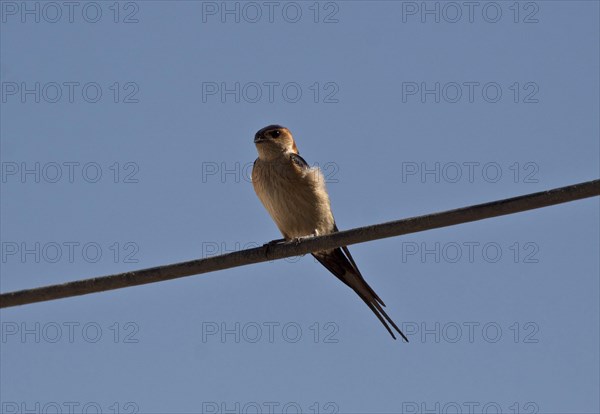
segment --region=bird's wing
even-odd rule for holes
[[[394,339],[397,339],[387,322],[399,333],[406,342],[409,340],[382,308],[386,305],[368,284],[364,279],[358,268],[347,247],[344,247],[331,250],[312,253],[315,258],[341,281],[354,290],[373,312],[385,327]],[[307,170],[311,168],[306,161],[297,153],[290,153],[290,159],[302,170]],[[337,232],[338,229],[334,222],[333,232]]]
[[[290,159],[298,166],[303,170],[306,169],[310,169],[310,167],[308,163],[298,154],[294,153],[290,153]]]
[[[383,309],[385,304],[368,284],[363,277],[355,263],[347,247],[345,246],[331,250],[312,253],[315,258],[341,281],[354,290],[373,312],[385,327],[394,339],[397,339],[389,325],[391,325],[402,337],[408,343],[408,339]],[[337,226],[335,226],[333,231],[337,231]]]

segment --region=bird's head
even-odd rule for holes
[[[283,154],[291,152],[298,154],[298,150],[292,135],[288,129],[279,125],[270,125],[259,130],[255,135],[254,142],[258,150],[259,158],[266,160],[275,158]]]

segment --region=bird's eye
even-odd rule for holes
[[[271,136],[274,138],[278,138],[280,136],[281,132],[278,130],[274,130],[271,132]]]

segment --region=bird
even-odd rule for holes
[[[323,174],[318,167],[311,167],[300,155],[294,139],[289,129],[280,125],[274,124],[261,129],[253,136],[258,155],[252,167],[252,184],[259,199],[273,220],[286,241],[298,241],[306,238],[338,232],[338,228],[331,210],[330,201]],[[365,280],[357,266],[347,247],[338,248],[311,253],[320,263],[341,281],[357,293],[385,327],[392,337],[396,339],[393,329],[408,343],[408,339],[384,310],[385,304]]]

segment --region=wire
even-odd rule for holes
[[[327,235],[284,243],[269,243],[262,246],[212,257],[94,278],[0,294],[0,308],[4,308],[94,293],[169,280],[283,258],[307,254],[312,252],[380,239],[445,227],[554,205],[600,195],[600,180],[595,180],[507,199],[500,200],[422,216],[356,228]]]

